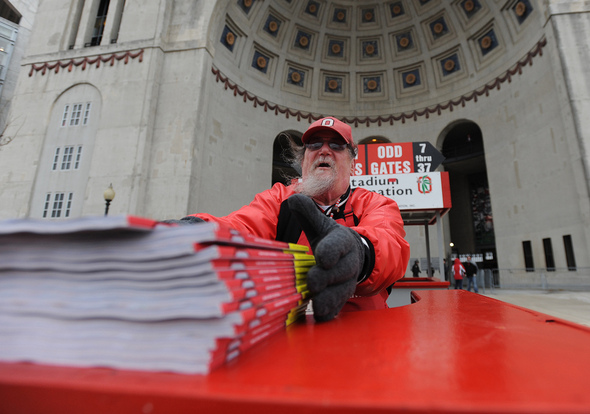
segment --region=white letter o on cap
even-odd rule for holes
[[[332,119],[324,119],[321,124],[321,126],[325,126],[332,127],[334,124],[334,120]]]

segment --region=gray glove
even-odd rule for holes
[[[159,222],[169,224],[184,225],[188,225],[197,224],[205,221],[195,216],[186,216],[179,220],[172,219],[168,220],[163,220]]]
[[[296,194],[288,198],[289,206],[309,240],[317,264],[309,270],[307,284],[312,297],[314,317],[318,322],[328,321],[334,318],[340,311],[348,299],[352,297],[356,288],[358,278],[363,268],[365,257],[365,249],[360,235],[353,230],[339,224],[321,212],[313,200],[304,195]]]

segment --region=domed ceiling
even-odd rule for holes
[[[392,121],[392,116],[413,117],[447,109],[483,95],[521,72],[546,43],[542,34],[541,13],[536,2],[527,0],[392,0],[388,1],[254,0],[232,0],[225,11],[222,23],[213,37],[215,51],[213,72],[219,82],[223,82],[245,101],[295,116],[326,112],[363,121],[362,116],[379,116],[379,121]]]

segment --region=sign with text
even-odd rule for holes
[[[451,207],[451,203],[448,172],[431,172],[426,174],[422,173],[409,173],[393,174],[371,175],[360,175],[351,177],[351,184],[352,188],[361,187],[378,193],[395,200],[401,210],[447,209]]]
[[[444,159],[443,155],[429,142],[409,142],[405,143],[364,144],[358,146],[358,154],[355,164],[354,176],[371,175],[383,175],[417,173],[428,173],[435,170],[441,163]]]

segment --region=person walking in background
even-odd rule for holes
[[[452,267],[452,273],[455,280],[455,289],[462,289],[463,279],[464,274],[465,276],[465,269],[463,265],[461,263],[459,258],[456,258]]]
[[[467,290],[471,292],[472,285],[475,293],[478,293],[477,278],[478,267],[472,260],[472,256],[467,256],[467,262],[464,263],[465,272],[467,279],[468,285]]]
[[[419,273],[421,273],[421,271],[419,266],[419,262],[417,259],[414,263],[414,264],[411,269],[414,278],[415,277],[419,277]]]

